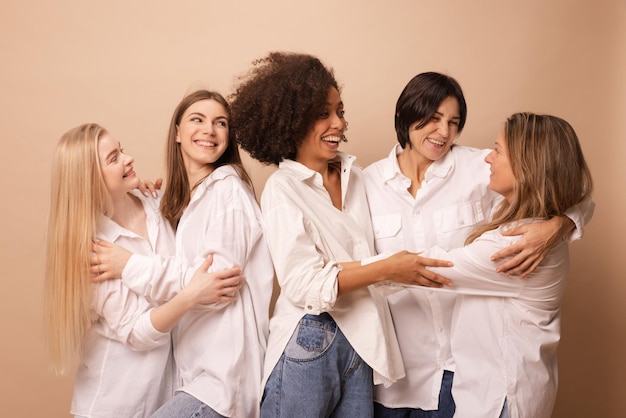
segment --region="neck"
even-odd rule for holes
[[[399,166],[402,173],[404,175],[411,180],[413,189],[416,185],[418,189],[425,176],[426,171],[433,162],[433,160],[430,160],[415,152],[407,147],[402,153],[397,156]]]
[[[211,165],[205,165],[194,169],[187,169],[186,171],[190,189],[192,191],[207,177],[209,176],[214,169]]]
[[[113,215],[111,218],[114,222],[127,229],[132,230],[133,221],[138,215],[142,215],[144,213],[143,206],[140,201],[129,193],[124,193],[126,194],[117,197],[113,196]]]

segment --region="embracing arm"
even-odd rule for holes
[[[111,280],[95,284],[96,289],[93,307],[96,313],[105,319],[106,323],[112,332],[108,336],[127,345],[133,350],[139,351],[148,350],[167,343],[170,339],[168,331],[190,310],[207,304],[219,302],[229,302],[235,299],[235,294],[241,286],[242,277],[230,281],[228,287],[224,288],[207,275],[207,271],[213,260],[208,258],[193,277],[188,286],[168,302],[156,307],[141,296],[131,290],[118,280]]]
[[[214,280],[213,276],[207,272],[213,261],[213,257],[209,256],[199,268],[187,286],[167,302],[153,309],[150,314],[150,318],[154,328],[161,332],[167,332],[189,311],[195,307],[205,305],[216,303],[228,303],[236,300],[236,292],[241,288],[243,276],[236,276],[223,280]]]
[[[527,223],[503,232],[505,236],[522,235],[521,239],[514,244],[498,251],[491,256],[492,261],[497,261],[508,257],[512,257],[498,266],[497,272],[502,272],[508,275],[519,275],[522,279],[532,273],[545,257],[552,247],[562,240],[567,240],[571,241],[582,237],[584,225],[588,223],[593,215],[595,205],[591,198],[587,198],[566,211],[565,215],[556,216],[546,221],[534,223]]]
[[[133,254],[118,245],[103,241],[99,241],[93,244],[93,250],[96,255],[92,257],[91,271],[95,281],[122,278],[124,284],[136,292],[154,301],[163,301],[170,300],[185,288],[192,279],[190,277],[202,276],[206,280],[212,281],[214,286],[222,289],[222,294],[227,294],[233,282],[238,282],[243,278],[240,267],[229,268],[218,272],[209,272],[200,265],[195,270],[183,264],[177,257],[164,258],[157,256],[148,256]],[[212,262],[214,256],[208,255]]]
[[[417,254],[406,251],[401,251],[388,257],[374,257],[358,262],[341,263],[343,268],[338,275],[338,297],[365,286],[389,280],[404,284],[431,287],[451,286],[453,282],[442,275],[429,270],[425,267],[451,267],[452,263],[445,260],[421,257]]]

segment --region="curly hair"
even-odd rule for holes
[[[268,56],[254,61],[250,71],[238,79],[239,84],[229,98],[231,102],[231,127],[235,141],[254,158],[265,164],[278,164],[284,159],[295,159],[296,151],[324,108],[330,88],[340,90],[332,69],[326,68],[318,58],[306,54],[283,52],[271,52]]]

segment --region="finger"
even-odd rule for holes
[[[419,263],[425,266],[436,267],[449,267],[453,266],[453,263],[447,260],[436,259],[428,258],[421,258]]]
[[[156,190],[161,189],[163,182],[163,178],[157,178],[155,181],[154,186]]]
[[[222,280],[227,279],[233,277],[243,277],[242,275],[242,271],[240,267],[235,267],[228,269],[218,272],[216,272],[216,278]]]
[[[517,255],[523,250],[522,246],[517,244],[513,244],[502,249],[493,254],[490,259],[492,261],[496,261],[513,256]]]
[[[209,254],[205,259],[201,266],[200,266],[199,270],[206,272],[208,272],[208,270],[212,264],[213,262],[213,254]]]

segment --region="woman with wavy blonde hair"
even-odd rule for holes
[[[174,253],[174,231],[159,215],[158,200],[147,199],[135,190],[139,181],[133,169],[134,158],[124,153],[118,142],[101,126],[89,122],[70,130],[61,137],[54,156],[47,240],[45,298],[48,344],[55,370],[61,374],[65,373],[75,354],[80,355],[71,409],[71,413],[80,417],[147,417],[172,395],[173,374],[169,331],[187,312],[198,305],[233,299],[223,295],[237,289],[240,276],[232,271],[233,279],[221,280],[224,275],[206,273],[211,260],[206,261],[194,276],[188,287],[164,304],[158,305],[130,290],[119,281],[92,283],[90,279],[96,272],[92,266],[92,243],[98,239],[105,239],[142,253],[169,255]]]
[[[456,406],[456,417],[510,417],[547,418],[551,415],[557,392],[557,349],[560,338],[560,307],[569,271],[568,241],[563,240],[553,246],[534,271],[525,280],[495,272],[500,262],[491,260],[491,255],[519,240],[520,236],[506,236],[502,234],[509,228],[540,221],[564,214],[567,209],[591,197],[592,179],[575,132],[569,123],[555,116],[526,113],[516,113],[507,119],[503,130],[497,138],[494,150],[485,158],[491,172],[489,188],[505,198],[490,221],[469,236],[466,247],[445,251],[438,247],[425,251],[424,256],[446,258],[455,265],[444,272],[455,283],[454,287],[448,290],[461,294],[455,308],[451,341],[451,346],[456,368],[452,391]]]

